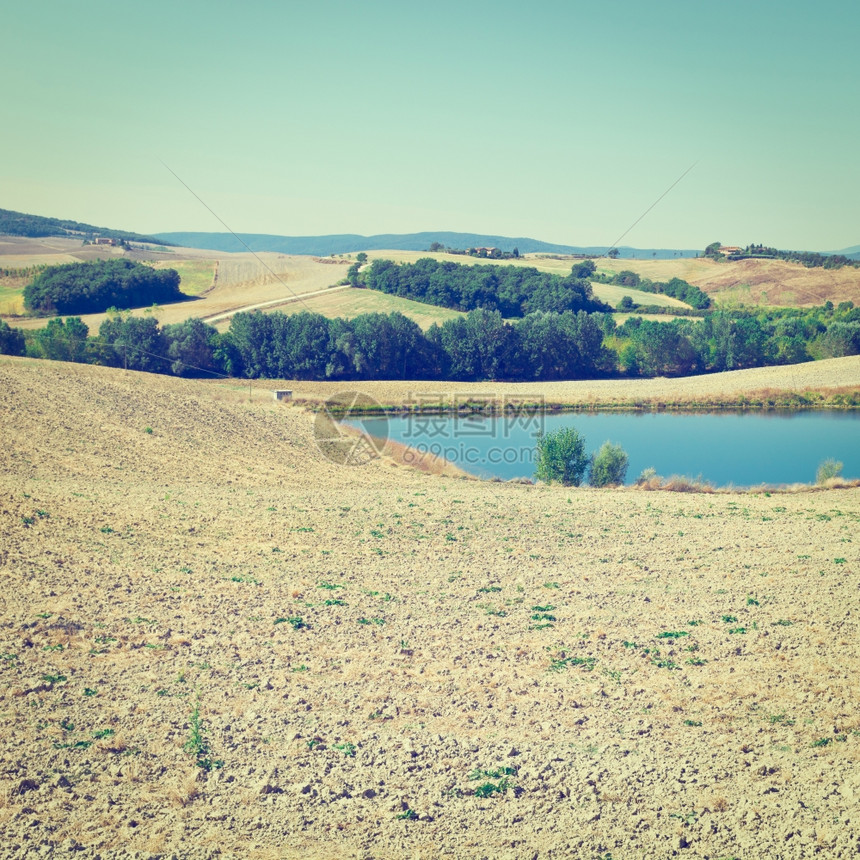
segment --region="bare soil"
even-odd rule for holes
[[[857,806],[860,789],[859,491],[706,495],[482,483],[413,472],[384,457],[349,468],[326,461],[314,441],[315,415],[231,383],[214,385],[106,368],[0,358],[0,426],[5,452],[0,493],[0,856],[407,858],[848,857],[860,850]]]

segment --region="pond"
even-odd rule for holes
[[[802,411],[798,412],[750,412],[682,413],[669,412],[536,414],[512,416],[409,415],[348,421],[371,435],[401,442],[415,449],[444,457],[464,470],[484,478],[498,477],[504,480],[534,476],[536,434],[573,425],[584,437],[588,454],[608,440],[621,445],[630,457],[626,481],[631,484],[645,468],[654,468],[661,476],[681,475],[718,485],[751,486],[761,484],[814,483],[819,463],[829,458],[844,462],[843,478],[860,478],[860,413],[853,411]]]

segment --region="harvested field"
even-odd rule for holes
[[[204,318],[237,311],[245,307],[281,299],[292,300],[295,296],[329,287],[343,276],[342,268],[322,264],[309,257],[268,254],[232,254],[213,257],[213,252],[176,248],[167,255],[161,255],[156,263],[159,268],[176,268],[184,278],[180,288],[184,290],[186,278],[195,300],[160,306],[155,314],[160,324],[172,324],[194,317]],[[40,328],[47,324],[48,318],[9,319],[10,324],[23,328]],[[106,314],[88,314],[81,317],[94,334],[106,318]],[[152,312],[150,307],[131,311],[137,316]]]
[[[415,473],[384,457],[350,469],[325,461],[313,441],[315,416],[232,382],[217,384],[0,357],[0,425],[6,452],[0,484],[0,844],[5,857],[80,851],[80,856],[383,858],[809,857],[853,855],[860,844],[856,807],[860,791],[858,491],[705,495],[484,483]]]
[[[301,302],[294,302],[274,309],[289,314],[308,310],[331,318],[340,317],[350,319],[364,313],[378,313],[389,314],[393,312],[401,313],[418,323],[421,328],[426,330],[434,323],[442,324],[448,319],[464,316],[461,312],[386,294],[378,291],[365,289],[347,289],[329,291],[309,297]]]
[[[807,268],[801,264],[775,260],[745,260],[716,262],[703,258],[668,260],[609,260],[604,258],[598,261],[600,271],[614,272],[629,269],[653,280],[665,281],[678,277],[698,287],[713,297],[717,306],[738,304],[747,305],[804,306],[822,305],[829,300],[836,304],[848,300],[860,305],[860,268],[846,267],[839,269]]]

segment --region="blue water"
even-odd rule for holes
[[[854,411],[680,414],[676,413],[573,413],[502,418],[415,415],[349,421],[372,435],[391,438],[423,452],[430,451],[483,478],[533,477],[536,433],[573,425],[584,437],[589,454],[607,440],[621,445],[630,457],[626,481],[631,484],[645,468],[653,467],[661,476],[679,475],[702,479],[717,485],[749,486],[758,484],[813,483],[819,463],[829,458],[844,462],[843,478],[860,478],[860,415]]]

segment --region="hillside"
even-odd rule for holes
[[[0,234],[25,237],[60,237],[71,236],[92,239],[96,237],[160,244],[173,244],[168,241],[160,240],[153,237],[132,232],[96,226],[65,219],[60,219],[23,213],[10,210],[0,209]]]
[[[860,306],[860,269],[849,267],[838,269],[808,268],[800,264],[777,260],[747,260],[719,262],[704,258],[677,260],[609,260],[605,258],[599,261],[600,271],[616,272],[629,269],[653,280],[667,281],[673,277],[680,277],[711,295],[717,306],[731,304],[790,306],[807,306],[824,304],[828,300],[836,304],[849,300]]]
[[[375,459],[360,467],[338,467],[322,457],[313,440],[314,416],[236,384],[196,383],[102,368],[0,358],[0,425],[6,457],[0,481],[0,567],[0,842],[10,856],[77,851],[104,856],[422,858],[629,856],[842,856],[856,848],[860,720],[856,708],[860,659],[856,489],[785,495],[694,495],[622,490],[562,489],[435,478]]]

